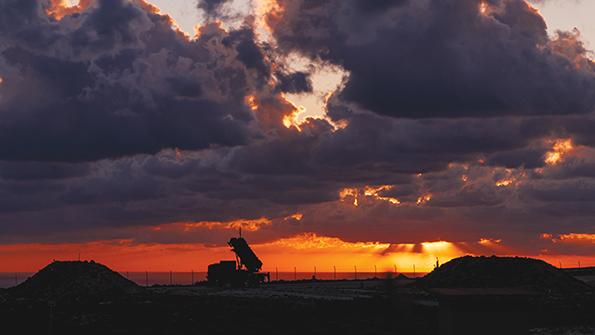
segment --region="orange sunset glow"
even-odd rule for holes
[[[413,265],[419,273],[432,271],[438,259],[441,264],[459,256],[489,253],[507,255],[513,252],[499,239],[482,238],[474,244],[439,241],[414,244],[392,244],[376,242],[347,242],[338,238],[321,236],[314,233],[307,233],[266,243],[253,244],[254,249],[265,264],[265,271],[277,271],[292,272],[296,267],[299,272],[309,272],[315,267],[321,272],[332,272],[333,268],[340,272],[352,272],[355,265],[361,272],[374,272],[374,265],[379,272],[394,272],[395,266],[398,272],[413,273]],[[221,259],[233,259],[234,255],[227,246],[207,246],[199,244],[139,244],[124,240],[118,241],[102,241],[87,243],[45,244],[10,244],[0,246],[1,272],[32,272],[48,264],[53,260],[75,260],[80,254],[81,259],[94,260],[119,271],[143,272],[148,271],[159,272],[176,271],[181,272],[204,271],[208,265]],[[576,256],[570,255],[551,255],[540,254],[524,256],[538,257],[556,266],[575,267],[580,261],[583,266],[595,266],[595,257],[591,255]],[[594,234],[570,234],[552,238],[553,243],[582,243],[588,245],[593,245],[595,238]]]

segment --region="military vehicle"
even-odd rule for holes
[[[216,286],[247,287],[254,287],[270,281],[270,273],[266,273],[260,272],[263,264],[250,247],[245,239],[241,235],[240,229],[240,236],[229,239],[228,244],[232,249],[236,256],[236,261],[229,260],[209,265],[207,276],[208,283]]]

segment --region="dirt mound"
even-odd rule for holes
[[[47,266],[21,284],[10,290],[10,294],[15,297],[54,301],[74,301],[107,300],[129,294],[142,293],[143,288],[103,265],[93,262],[74,261],[70,262],[60,262],[56,261]]]
[[[582,293],[591,289],[587,285],[561,270],[554,267],[543,261],[529,258],[511,257],[477,257],[467,256],[455,259],[444,264],[423,278],[420,283],[425,287],[432,288],[524,288],[544,293],[567,294]]]

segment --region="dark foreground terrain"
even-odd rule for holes
[[[595,330],[595,299],[592,288],[562,272],[532,261],[527,264],[529,268],[518,281],[506,279],[506,287],[493,287],[497,276],[508,276],[507,267],[495,258],[469,258],[445,265],[425,280],[416,281],[404,278],[357,281],[320,281],[280,282],[253,289],[212,288],[200,285],[189,286],[140,288],[103,266],[84,262],[54,263],[18,287],[0,292],[0,320],[3,329],[15,334],[270,334],[465,334],[593,334]],[[524,260],[510,259],[516,273]],[[494,273],[482,269],[482,263],[500,269]],[[474,274],[462,275],[456,274],[473,267]],[[526,279],[537,273],[541,274],[539,281]]]

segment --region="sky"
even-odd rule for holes
[[[571,31],[576,28],[580,31],[583,41],[589,50],[595,49],[595,23],[592,19],[592,13],[595,12],[595,2],[588,0],[551,0],[547,1],[543,1],[533,4],[538,8],[545,19],[550,33],[554,33],[556,30]]]
[[[595,265],[595,67],[591,50],[595,44],[592,1],[452,0],[392,0],[375,2],[360,0],[203,0],[197,1],[143,0],[0,0],[0,271],[35,271],[55,259],[93,259],[120,271],[197,271],[216,261],[234,258],[225,242],[240,230],[264,263],[264,270],[323,269],[406,269],[431,270],[437,259],[443,262],[466,254],[536,257],[564,267]]]

